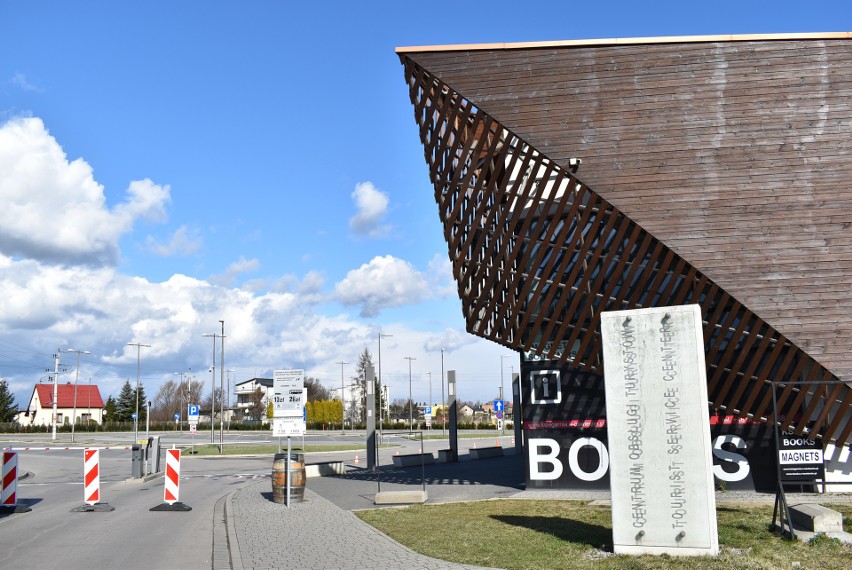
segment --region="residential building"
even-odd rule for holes
[[[74,385],[70,383],[57,385],[57,425],[69,424],[73,421],[77,423],[86,423],[93,421],[99,424],[103,424],[104,403],[97,385]],[[40,383],[35,386],[26,410],[18,414],[18,422],[22,425],[33,425],[48,426],[52,425],[54,384],[46,384]]]
[[[233,421],[259,420],[262,421],[266,419],[266,411],[272,394],[273,382],[273,378],[253,378],[235,384],[236,403],[233,407]],[[256,400],[256,392],[260,389],[260,396],[261,410],[259,416],[256,410],[253,410]]]

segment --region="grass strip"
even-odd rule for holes
[[[718,557],[630,556],[613,555],[611,513],[610,507],[578,501],[500,500],[431,505],[415,505],[403,508],[377,509],[356,512],[360,518],[401,543],[427,556],[454,562],[506,569],[687,569],[743,569],[818,568],[822,570],[847,569],[852,567],[852,547],[826,537],[809,543],[785,540],[769,529],[772,519],[772,505],[718,504],[717,513],[721,551]],[[846,530],[852,523],[852,504],[833,504],[829,507],[842,512]]]

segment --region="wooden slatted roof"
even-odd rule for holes
[[[601,366],[597,318],[602,310],[699,302],[705,318],[711,400],[719,407],[747,416],[768,417],[772,403],[766,382],[808,380],[852,381],[852,322],[847,316],[852,308],[852,182],[852,44],[847,33],[801,37],[741,37],[733,41],[709,38],[557,45],[483,46],[400,50],[464,308],[470,331],[516,349],[538,350],[591,369]],[[822,432],[831,439],[849,435],[840,413]],[[797,410],[808,397],[791,386],[780,402]],[[848,387],[841,385],[831,398],[849,409]],[[795,420],[792,413],[784,421],[802,430],[817,417]]]

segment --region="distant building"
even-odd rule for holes
[[[271,396],[273,385],[273,378],[253,378],[235,384],[235,393],[237,398],[233,418],[234,421],[248,420],[259,420],[263,421],[266,417],[266,410]],[[263,405],[262,411],[259,418],[252,411],[252,407],[255,401],[255,393],[258,388],[261,390],[262,396],[261,400]]]
[[[97,385],[77,385],[75,391],[75,385],[68,383],[57,385],[57,425],[69,424],[72,422],[84,424],[93,421],[99,424],[103,424],[104,404]],[[41,384],[36,385],[26,409],[19,413],[17,417],[19,424],[47,426],[52,425],[54,384]]]

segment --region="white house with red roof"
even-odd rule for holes
[[[69,424],[73,421],[84,424],[93,420],[99,424],[103,424],[104,404],[97,385],[74,385],[70,383],[57,385],[57,425]],[[23,425],[35,425],[48,426],[52,424],[54,385],[38,383],[34,390],[26,410],[18,414],[18,422]]]

